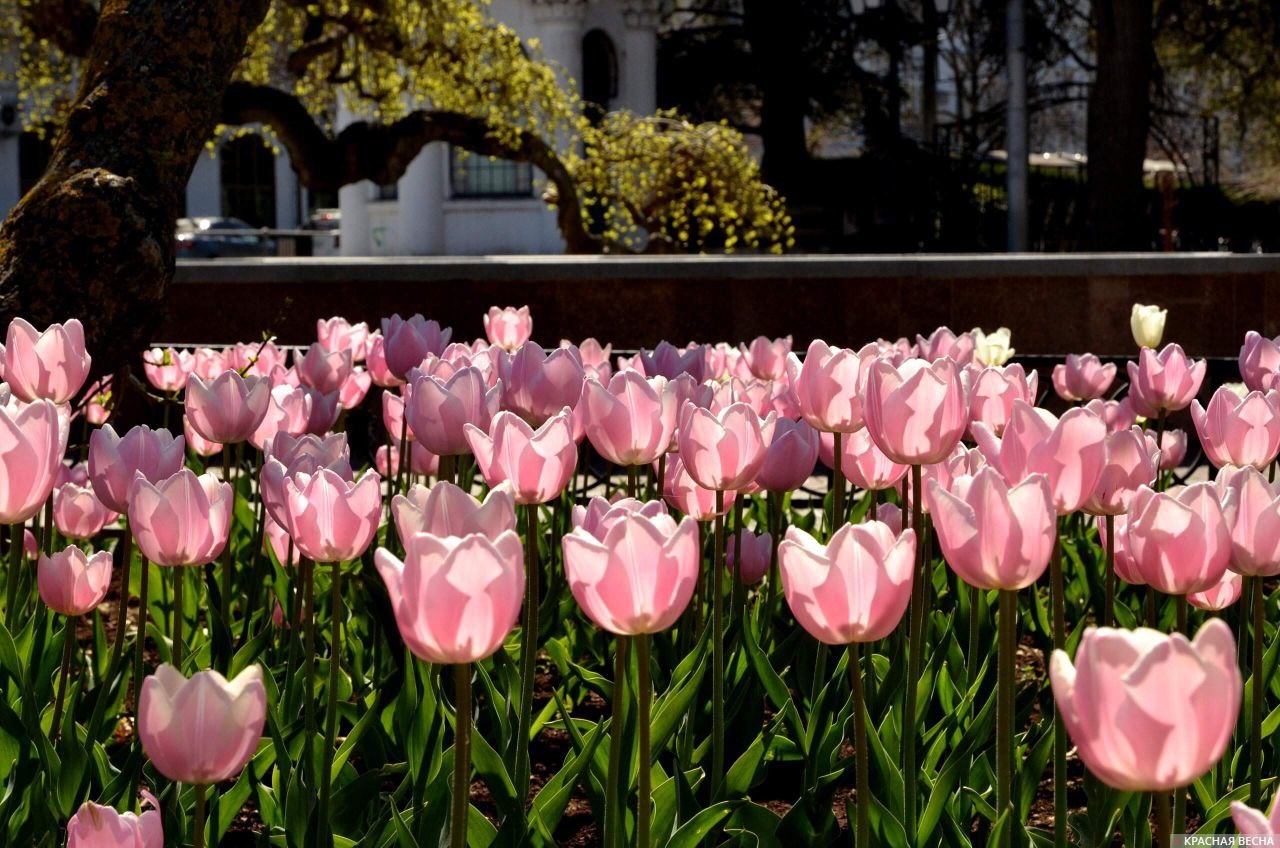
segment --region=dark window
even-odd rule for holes
[[[593,29],[584,36],[582,44],[583,61],[582,84],[584,100],[596,106],[601,112],[608,111],[611,101],[618,96],[618,67],[617,54],[612,40],[607,33],[599,29]]]
[[[391,201],[398,200],[398,182],[382,185],[378,185],[378,189],[377,200],[382,201]]]
[[[533,192],[533,169],[529,163],[511,161],[470,154],[451,147],[450,154],[451,195],[458,198],[479,197],[530,197]]]
[[[218,156],[221,171],[222,215],[242,219],[254,227],[274,227],[276,222],[275,158],[269,146],[258,135],[244,135],[227,142],[219,148]]]

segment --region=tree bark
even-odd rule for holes
[[[761,89],[760,132],[764,149],[762,168],[764,180],[787,196],[795,195],[806,177],[805,165],[809,157],[805,128],[808,100],[803,71],[806,60],[803,54],[804,37],[796,10],[776,0],[744,0],[745,30],[757,66]]]
[[[1097,69],[1088,104],[1088,202],[1092,247],[1102,250],[1138,250],[1151,248],[1151,235],[1145,208],[1143,169],[1150,123],[1150,93],[1153,61],[1152,0],[1115,0],[1111,2],[1093,2],[1095,16]]]
[[[47,172],[0,226],[0,322],[20,315],[38,325],[80,317],[98,368],[108,370],[135,357],[161,318],[164,295],[174,270],[174,221],[183,211],[185,188],[197,158],[218,123],[223,96],[249,37],[266,13],[269,0],[104,0],[81,69],[81,82],[67,121],[57,137]]]

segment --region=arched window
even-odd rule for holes
[[[221,174],[221,206],[223,216],[242,219],[253,227],[274,227],[276,223],[275,160],[273,152],[261,137],[251,134],[238,137],[222,145],[218,152]]]
[[[594,105],[602,112],[610,109],[610,102],[617,97],[619,79],[617,54],[613,41],[607,33],[600,29],[593,29],[585,34],[582,44],[583,65],[582,74],[582,90],[584,100]]]

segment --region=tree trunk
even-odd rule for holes
[[[251,33],[263,19],[269,0],[104,0],[81,72],[81,83],[67,121],[57,137],[47,172],[0,226],[0,322],[21,315],[38,326],[75,317],[83,320],[96,367],[109,371],[136,356],[162,317],[164,296],[174,270],[174,221],[183,212],[185,188],[197,158],[217,124],[224,92]]]
[[[1097,69],[1088,104],[1088,200],[1092,247],[1103,250],[1149,250],[1151,239],[1145,207],[1143,169],[1150,119],[1150,92],[1153,59],[1152,0],[1115,0],[1111,2],[1093,2],[1095,16]]]
[[[765,181],[789,197],[802,190],[808,153],[805,126],[808,96],[802,70],[805,64],[801,18],[788,4],[770,0],[744,0],[745,30],[758,71],[762,94],[760,129],[764,150],[762,168]]]

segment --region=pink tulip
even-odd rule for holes
[[[648,518],[668,514],[667,506],[662,501],[642,501],[637,498],[620,496],[617,492],[611,501],[599,496],[592,497],[586,505],[574,505],[570,515],[572,528],[581,528],[596,539],[604,539],[612,525],[631,513],[638,513]]]
[[[401,387],[399,394],[392,391],[384,391],[382,395],[382,417],[384,426],[388,435],[392,441],[398,443],[403,439],[414,440],[415,436],[405,417],[405,410],[408,404],[406,398],[412,398],[412,383],[407,383]]]
[[[284,566],[297,566],[301,560],[301,554],[297,547],[293,544],[287,530],[268,514],[264,519],[264,550],[269,546],[277,562]]]
[[[282,433],[277,435],[264,447],[265,460],[260,474],[259,488],[264,507],[269,516],[282,526],[288,526],[288,513],[286,504],[285,479],[300,474],[313,475],[325,467],[346,480],[353,480],[346,434],[332,434],[321,437],[311,434],[295,437]]]
[[[207,440],[192,428],[189,416],[183,414],[183,435],[187,446],[197,455],[203,458],[211,457],[221,452],[224,446],[220,443]]]
[[[1081,640],[1074,665],[1064,651],[1054,650],[1050,668],[1053,691],[1062,718],[1084,764],[1102,782],[1121,791],[1167,791],[1192,784],[1221,758],[1237,721],[1243,684],[1236,660],[1236,645],[1229,629],[1221,620],[1211,619],[1199,631],[1192,642],[1180,633],[1169,635],[1145,628],[1132,631],[1108,628],[1087,628]]]
[[[379,526],[382,508],[380,475],[372,471],[366,472],[359,480],[350,481],[326,467],[312,474],[297,473],[285,478],[284,489],[287,520],[284,524],[302,554],[317,563],[339,563],[357,558],[368,548]]]
[[[429,488],[419,485],[411,487],[406,495],[393,496],[391,510],[397,531],[403,543],[416,533],[425,533],[440,537],[479,534],[493,540],[506,531],[516,531],[515,503],[509,487],[502,485],[490,490],[483,503],[451,482],[443,481]]]
[[[1127,396],[1119,401],[1096,399],[1087,402],[1084,407],[1099,416],[1107,426],[1109,432],[1117,432],[1128,429],[1135,425],[1137,417]]]
[[[717,413],[733,403],[744,403],[759,416],[767,415],[770,411],[775,411],[773,400],[774,394],[774,384],[757,380],[753,377],[746,381],[737,376],[715,386],[712,397],[712,403],[708,408]]]
[[[785,381],[787,377],[787,361],[792,349],[792,336],[770,340],[763,335],[753,340],[749,346],[740,346],[742,361],[753,376],[760,380],[773,381]]]
[[[1178,344],[1170,344],[1158,353],[1149,348],[1142,348],[1137,363],[1129,362],[1127,366],[1130,385],[1129,398],[1136,414],[1155,419],[1160,413],[1180,410],[1188,406],[1199,390],[1205,375],[1206,364],[1204,360],[1193,363]]]
[[[294,364],[300,383],[324,394],[339,392],[351,374],[354,366],[352,352],[348,350],[329,351],[318,342],[311,345],[304,356],[300,357],[295,350]]]
[[[144,374],[151,385],[161,392],[174,393],[183,387],[194,368],[194,359],[190,352],[176,350],[170,347],[165,349],[153,348],[143,355],[143,366]]]
[[[1117,367],[1114,363],[1103,364],[1095,354],[1087,353],[1082,355],[1069,354],[1064,364],[1055,365],[1052,372],[1052,382],[1056,392],[1062,399],[1071,402],[1091,401],[1103,397],[1109,389],[1115,378]]]
[[[485,333],[490,343],[509,352],[515,351],[531,338],[533,324],[528,306],[523,306],[518,309],[511,307],[500,308],[494,305],[483,318]]]
[[[1126,547],[1128,515],[1121,514],[1113,517],[1115,536],[1113,549],[1114,569],[1118,577],[1125,582],[1132,585],[1145,585],[1145,580],[1137,568]],[[1104,516],[1100,516],[1096,519],[1100,546],[1105,550],[1107,542],[1106,523]]]
[[[773,492],[786,492],[801,488],[814,471],[819,449],[819,434],[809,423],[778,417],[776,421],[772,439],[769,445],[764,462],[754,481],[761,489]]]
[[[569,483],[577,464],[577,446],[573,439],[570,411],[567,407],[535,430],[527,423],[510,412],[500,412],[493,417],[488,433],[470,424],[465,426],[466,437],[482,475],[489,486],[494,487],[505,481],[511,483],[516,504],[545,503],[557,497]]]
[[[89,374],[91,358],[86,351],[83,328],[79,320],[73,318],[64,324],[52,324],[41,334],[30,323],[19,317],[10,322],[3,351],[3,375],[14,396],[26,402],[44,398],[60,405],[72,400],[84,384]]]
[[[882,360],[871,363],[863,398],[863,408],[869,434],[881,451],[894,462],[910,465],[927,465],[944,460],[959,441],[967,425],[967,402],[955,361],[944,358],[931,363],[921,359],[907,360],[898,368]]]
[[[1231,552],[1229,568],[1239,574],[1255,577],[1273,577],[1280,574],[1280,485],[1268,482],[1265,475],[1252,467],[1223,471],[1218,477],[1219,493],[1232,504],[1224,513],[1230,526]]]
[[[71,482],[55,488],[53,496],[53,516],[55,526],[62,535],[70,539],[85,540],[96,536],[103,528],[117,519],[119,515],[103,505],[89,486],[81,487]]]
[[[40,555],[38,543],[35,536],[30,529],[24,529],[23,534],[23,555],[26,560],[31,561],[37,561]]]
[[[83,803],[67,824],[67,848],[164,848],[164,837],[162,819],[156,798],[144,789],[140,793],[146,806],[151,807],[139,815],[129,811],[120,813],[112,807],[102,805],[89,801]]]
[[[502,408],[519,416],[534,426],[539,426],[563,408],[575,406],[581,397],[585,378],[582,366],[574,352],[568,349],[558,349],[548,354],[535,342],[527,342],[516,353],[500,357],[499,366],[502,387]]]
[[[1273,837],[1280,836],[1280,792],[1276,792],[1268,815],[1264,815],[1261,811],[1251,808],[1239,801],[1232,802],[1230,809],[1233,821],[1239,834],[1249,836],[1262,836]]]
[[[260,450],[276,435],[282,433],[295,436],[307,433],[320,434],[328,431],[335,422],[338,414],[338,393],[325,395],[304,386],[293,387],[286,383],[271,388],[271,401],[266,414],[249,439],[250,443]]]
[[[222,352],[208,347],[196,348],[193,354],[193,364],[191,372],[187,377],[196,376],[207,383],[212,381],[225,371],[229,370],[226,364],[226,358]]]
[[[664,377],[645,378],[631,369],[614,374],[606,386],[592,379],[584,382],[578,408],[584,417],[585,436],[606,460],[622,466],[638,466],[650,464],[668,449],[675,431],[677,410],[675,393]]]
[[[86,418],[91,425],[100,426],[106,423],[110,417],[113,410],[111,382],[111,376],[105,376],[86,389],[84,405]]]
[[[663,489],[663,499],[673,508],[701,522],[710,521],[720,514],[727,514],[737,495],[733,490],[723,492],[723,511],[718,514],[715,508],[716,492],[700,486],[688,472],[678,454],[673,454],[668,458]]]
[[[430,452],[416,441],[409,441],[409,462],[408,473],[412,475],[431,476],[439,473],[440,457]],[[397,444],[380,445],[375,452],[374,467],[381,476],[393,478],[399,474],[401,469],[400,450]]]
[[[1199,609],[1211,612],[1218,612],[1237,602],[1242,592],[1243,582],[1241,575],[1229,570],[1224,572],[1222,577],[1218,584],[1208,589],[1187,595],[1188,602],[1193,606]]]
[[[612,353],[612,344],[602,345],[594,338],[587,338],[580,345],[576,346],[587,379],[594,379],[602,383],[608,383],[612,375],[613,370],[609,360]],[[561,348],[573,347],[572,343],[567,340],[561,340]]]
[[[929,481],[935,480],[945,489],[951,489],[955,479],[962,476],[973,476],[983,467],[987,465],[986,457],[979,448],[967,448],[962,444],[958,444],[943,462],[923,467],[922,483],[926,488]],[[926,498],[925,508],[927,511],[928,505]]]
[[[384,337],[376,330],[369,336],[366,364],[374,385],[384,388],[393,388],[404,382],[390,371],[386,361]]]
[[[69,483],[79,486],[88,486],[90,482],[87,462],[77,462],[70,465],[60,464],[55,479],[55,488],[60,487]]]
[[[446,380],[431,376],[420,376],[413,383],[405,411],[411,435],[434,455],[455,456],[471,453],[463,428],[469,423],[487,432],[493,417],[498,413],[503,387],[488,388],[480,371],[472,366],[458,370]],[[393,431],[393,437],[398,441],[399,431]],[[395,400],[387,402],[394,408]],[[384,398],[395,397],[387,393]]]
[[[963,372],[969,404],[970,427],[974,422],[982,422],[998,436],[1002,433],[1010,418],[1014,402],[1019,400],[1029,405],[1035,405],[1038,387],[1038,375],[1034,371],[1028,376],[1020,364],[980,368],[973,366]]]
[[[227,544],[232,510],[233,492],[229,483],[219,481],[210,474],[197,476],[189,469],[184,468],[175,474],[154,484],[139,472],[130,489],[127,507],[130,529],[142,553],[155,564],[166,566],[183,566],[202,565],[216,560]]]
[[[685,610],[697,584],[700,560],[698,531],[695,521],[687,516],[678,523],[662,508],[655,512],[632,500],[618,504],[594,525],[598,535],[593,535],[588,524],[578,526],[562,540],[565,574],[577,603],[598,627],[618,635],[652,634],[670,628]]]
[[[1055,506],[1061,516],[1080,508],[1093,494],[1106,461],[1106,424],[1088,409],[1075,408],[1068,411],[1059,419],[1045,411],[1016,400],[1010,420],[1002,436],[998,438],[980,422],[973,426],[974,435],[988,461],[1000,471],[1008,482],[1015,483],[1034,473],[1042,473],[1047,477]]]
[[[346,351],[350,352],[353,362],[361,362],[367,357],[370,332],[366,322],[351,324],[347,319],[335,316],[326,320],[317,319],[317,341],[327,352]]]
[[[1242,399],[1224,385],[1214,392],[1207,408],[1202,408],[1197,400],[1191,402],[1191,416],[1206,455],[1215,466],[1251,466],[1264,470],[1280,453],[1280,392],[1273,390],[1266,392],[1252,391]]]
[[[373,561],[387,588],[399,632],[412,653],[429,663],[460,664],[484,659],[497,651],[514,627],[520,611],[525,584],[523,553],[520,539],[513,531],[505,531],[492,540],[481,534],[440,537],[422,532],[408,538],[403,562],[384,548],[378,548]]]
[[[932,362],[945,356],[953,360],[957,366],[965,366],[972,362],[976,343],[973,334],[968,332],[957,334],[944,326],[936,329],[927,340],[917,334],[917,345],[919,358]]]
[[[950,492],[931,480],[926,494],[939,543],[947,562],[966,583],[981,589],[1019,590],[1033,584],[1044,573],[1055,543],[1057,528],[1056,515],[1047,478],[1041,474],[1033,474],[1012,487],[990,466],[979,470],[975,476],[958,478]]]
[[[261,668],[252,664],[230,682],[214,670],[197,671],[188,681],[176,667],[165,663],[143,681],[138,707],[137,728],[144,752],[158,771],[171,780],[193,785],[210,785],[231,779],[238,775],[257,749],[264,727],[267,703]]]
[[[736,540],[739,534],[731,534],[728,540],[726,550],[726,566],[730,574],[735,576],[747,585],[753,585],[761,581],[769,568],[772,555],[772,537],[768,532],[757,534],[745,530],[741,535],[743,554],[739,565]]]
[[[1130,504],[1125,546],[1144,582],[1167,594],[1181,595],[1208,589],[1219,581],[1230,560],[1232,550],[1230,530],[1215,488],[1210,483],[1199,483],[1158,493],[1145,486],[1139,489]]]
[[[372,385],[372,378],[368,371],[360,367],[355,367],[343,384],[338,393],[338,402],[340,407],[345,410],[355,409],[364,401]]]
[[[224,361],[226,368],[237,370],[243,374],[264,377],[269,375],[278,367],[284,367],[286,353],[270,341],[251,343],[239,343],[224,351]]]
[[[1187,433],[1182,430],[1165,430],[1161,436],[1159,457],[1158,462],[1160,471],[1170,471],[1180,467],[1185,457],[1187,449]]]
[[[75,545],[51,556],[41,555],[38,562],[37,581],[40,597],[50,609],[65,616],[75,617],[87,614],[102,603],[110,586],[112,571],[112,557],[110,551],[98,551],[89,556]]]
[[[0,524],[21,524],[39,512],[51,495],[67,444],[67,423],[63,420],[56,405],[48,400],[37,400],[28,404],[12,399],[0,405]]]
[[[865,490],[882,490],[894,487],[905,475],[909,469],[908,465],[893,462],[880,450],[872,439],[868,431],[864,429],[843,436],[841,466],[843,475],[854,485]]]
[[[1264,391],[1274,386],[1273,380],[1276,374],[1280,372],[1280,337],[1270,339],[1261,335],[1255,331],[1248,331],[1238,357],[1240,374],[1247,387],[1252,391]]]
[[[735,402],[718,413],[696,407],[692,402],[687,402],[681,411],[678,439],[681,457],[688,472],[701,487],[714,490],[742,490],[753,482],[763,466],[773,434],[777,415],[771,412],[763,420],[745,404]]]
[[[863,413],[861,393],[866,365],[858,353],[850,349],[832,348],[819,339],[810,344],[801,366],[791,375],[791,381],[802,416],[815,428],[824,432],[854,432],[863,426]]]
[[[248,440],[265,418],[271,402],[271,388],[266,379],[258,377],[241,377],[238,372],[227,370],[207,385],[200,377],[193,375],[188,379],[185,397],[185,410],[193,430],[206,440],[221,444],[237,444]]]
[[[800,528],[789,527],[777,553],[785,597],[793,615],[812,636],[825,643],[835,645],[878,640],[887,637],[900,622],[910,600],[916,547],[915,531],[909,529],[895,536],[887,525],[875,521],[841,525],[825,547]]]
[[[407,319],[403,319],[397,314],[381,320],[381,330],[385,360],[389,372],[401,381],[405,380],[408,370],[419,366],[429,354],[439,355],[448,344],[452,334],[452,328],[441,328],[437,322],[425,319],[418,313]]]
[[[1101,472],[1089,498],[1082,506],[1083,511],[1093,515],[1119,515],[1127,511],[1129,503],[1140,486],[1153,484],[1157,473],[1157,455],[1152,449],[1151,443],[1138,427],[1109,434],[1104,441],[1104,462]]]
[[[642,349],[638,351],[632,365],[646,377],[661,376],[673,381],[682,374],[688,374],[697,383],[702,383],[705,378],[705,358],[702,348],[697,346],[687,349],[680,349],[662,340],[652,352]]]

